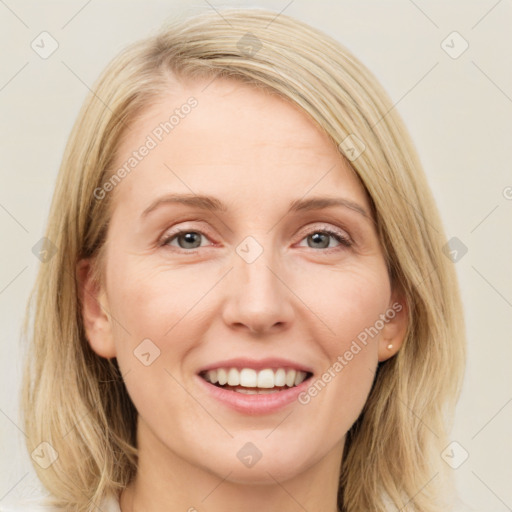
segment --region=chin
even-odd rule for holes
[[[310,443],[297,443],[297,439],[288,446],[281,442],[273,442],[254,439],[249,435],[243,437],[244,441],[237,440],[231,442],[229,446],[214,451],[212,459],[205,460],[204,454],[206,450],[202,451],[201,466],[222,479],[239,484],[275,484],[276,480],[280,482],[292,479],[312,466],[322,457],[320,449],[314,449]],[[308,452],[304,451],[304,446],[308,446]]]
[[[262,485],[275,484],[276,480],[282,482],[292,479],[304,471],[308,467],[297,464],[297,460],[292,464],[281,461],[266,461],[260,460],[256,465],[251,468],[240,467],[240,465],[231,465],[231,467],[226,467],[226,473],[219,474],[218,467],[216,471],[219,477],[233,483],[239,484],[256,485]],[[226,474],[230,475],[226,479]]]

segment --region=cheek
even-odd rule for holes
[[[188,360],[187,355],[197,343],[197,338],[194,334],[194,326],[199,325],[196,316],[200,309],[194,306],[206,292],[211,284],[194,281],[190,271],[182,269],[168,269],[136,263],[129,258],[113,260],[118,262],[110,268],[109,304],[113,318],[113,334],[118,362],[123,375],[127,375],[126,384],[129,392],[138,409],[143,408],[145,403],[160,395],[165,386],[172,387],[173,381],[168,371],[182,382],[183,366]]]
[[[121,263],[111,270],[111,292],[109,298],[113,314],[123,321],[127,330],[131,333],[131,337],[152,337],[160,343],[166,343],[172,340],[173,332],[181,327],[180,323],[185,317],[190,325],[189,315],[193,314],[192,306],[196,303],[206,294],[212,283],[206,282],[202,283],[190,269],[151,267],[143,265],[125,265]],[[126,337],[126,333],[120,335]]]
[[[224,434],[176,381],[187,385],[195,350],[200,350],[208,330],[228,328],[219,325],[223,306],[233,290],[219,281],[227,269],[208,266],[194,265],[170,268],[160,264],[148,265],[134,259],[111,257],[116,263],[110,267],[109,300],[112,314],[125,328],[118,327],[114,321],[118,359],[130,395],[142,418],[166,444],[185,456],[192,454],[201,460],[205,427],[212,446],[217,446],[220,458],[228,448]],[[284,460],[292,467],[296,453],[303,453],[303,462],[316,460],[341,439],[357,418],[363,407],[370,389],[377,359],[375,338],[342,364],[338,359],[350,351],[351,344],[364,329],[373,325],[388,305],[390,289],[385,266],[377,261],[345,265],[337,269],[328,266],[301,262],[299,266],[291,266],[280,276],[291,290],[275,282],[295,310],[294,323],[289,333],[312,339],[311,351],[327,372],[330,367],[334,375],[305,405],[297,405],[294,420],[279,427],[268,440],[260,437],[257,442],[267,447],[268,452],[277,453],[282,447]],[[145,366],[133,356],[142,340],[147,338],[154,341],[161,353],[150,366]],[[245,432],[244,428],[235,423],[232,430]],[[335,362],[342,365],[342,371],[336,371]],[[320,373],[316,380],[323,380]],[[307,444],[309,451],[302,448]]]
[[[391,289],[385,264],[377,260],[373,266],[348,266],[343,269],[318,272],[311,276],[317,287],[303,287],[301,293],[308,298],[308,305],[321,319],[321,330],[317,331],[316,339],[320,341],[320,347],[324,355],[324,372],[318,375],[301,398],[301,402],[317,420],[314,428],[323,428],[322,434],[327,439],[335,439],[342,435],[350,428],[361,412],[369,394],[378,360],[378,341],[380,337],[380,315],[384,314],[389,304]]]
[[[301,279],[297,281],[297,293],[321,322],[316,321],[325,327],[324,347],[330,355],[336,354],[366,329],[372,327],[388,307],[391,291],[389,279],[384,262],[377,260],[372,265],[352,264],[342,268],[318,269],[315,273],[308,272],[308,280]]]
[[[151,265],[126,259],[112,257],[110,261],[117,261],[110,269],[109,306],[116,321],[113,322],[117,347],[120,352],[132,351],[145,339],[151,339],[162,352],[173,345],[172,359],[179,362],[185,352],[201,341],[200,331],[205,329],[205,318],[220,318],[222,311],[215,311],[215,304],[222,305],[222,300],[216,301],[216,293],[221,293],[211,287],[223,276],[222,268],[213,276],[214,268],[206,266],[202,268],[193,265],[170,268],[164,265]],[[372,327],[389,304],[390,286],[384,262],[376,259],[337,267],[322,265],[300,266],[283,276],[293,293],[284,292],[283,298],[293,303],[296,310],[295,328],[315,331],[314,336],[326,356],[332,360],[349,348],[350,342]],[[198,331],[198,336],[194,337],[194,325]],[[173,343],[178,337],[180,343]]]
[[[194,306],[208,290],[212,283],[193,280],[193,273],[188,269],[167,269],[156,266],[151,267],[135,263],[128,258],[125,263],[119,259],[117,264],[112,266],[110,274],[109,303],[114,319],[113,328],[118,362],[130,396],[141,416],[154,425],[162,421],[167,425],[174,424],[175,418],[189,417],[189,427],[202,418],[190,413],[190,398],[178,383],[182,383],[189,368],[185,368],[189,354],[198,344],[199,337],[195,333],[196,328],[199,333],[205,327],[200,325],[199,315],[200,308]],[[168,416],[168,411],[172,411],[172,416]]]

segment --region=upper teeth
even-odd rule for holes
[[[214,384],[247,387],[270,388],[284,386],[292,387],[298,385],[305,380],[307,373],[299,370],[287,370],[280,368],[275,370],[271,369],[264,369],[259,371],[249,368],[244,368],[240,370],[236,368],[221,368],[205,372],[204,376],[206,380]]]

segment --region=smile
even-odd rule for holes
[[[222,368],[212,369],[201,373],[200,376],[209,383],[227,390],[245,394],[264,394],[280,392],[299,385],[312,375],[312,373],[294,369],[278,368],[274,369],[270,368],[266,368],[258,371],[252,368],[232,368]]]

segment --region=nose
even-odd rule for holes
[[[237,254],[233,254],[234,268],[229,274],[229,286],[223,310],[223,317],[225,324],[236,330],[245,330],[258,335],[286,330],[291,326],[294,316],[294,310],[292,302],[293,294],[288,286],[286,273],[282,271],[282,267],[272,256],[270,250],[265,250],[255,261],[248,263]]]

